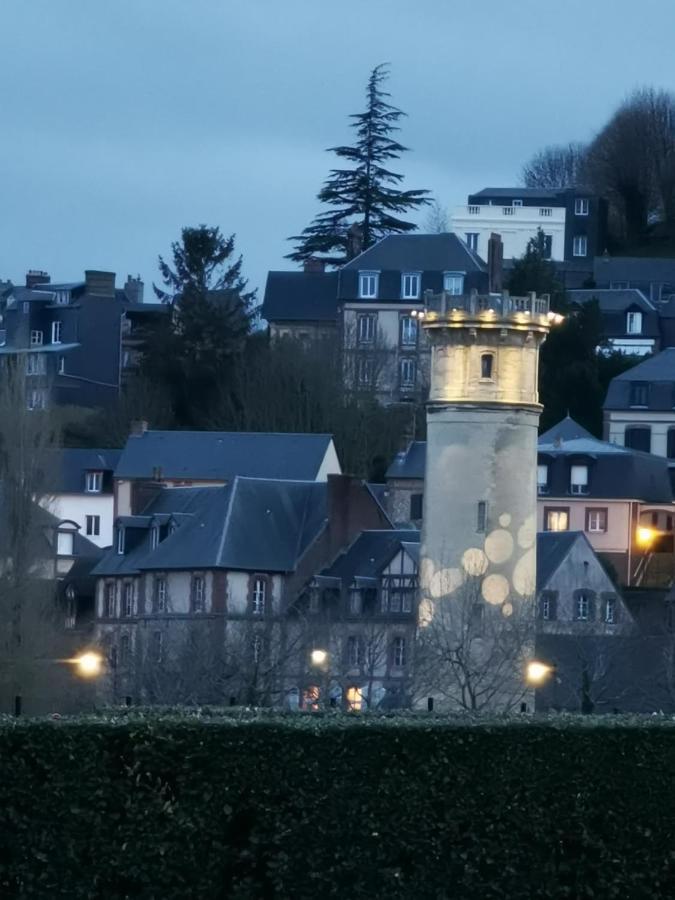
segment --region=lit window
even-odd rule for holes
[[[570,490],[572,494],[584,494],[588,493],[588,467],[585,465],[572,465],[570,471]]]
[[[537,490],[539,494],[544,494],[548,492],[548,465],[544,464],[537,465]]]
[[[578,621],[588,621],[590,617],[590,597],[586,592],[577,593],[575,604],[575,619]]]
[[[125,581],[123,591],[123,614],[125,617],[129,617],[133,615],[133,583]]]
[[[590,533],[603,533],[607,531],[607,509],[588,509],[586,516],[587,520],[586,525],[587,525],[586,530]]]
[[[399,363],[400,373],[400,385],[402,389],[411,389],[415,387],[416,375],[416,360],[412,358],[402,358]]]
[[[155,578],[155,605],[156,611],[161,613],[166,611],[167,586],[166,579],[160,576]]]
[[[86,536],[100,536],[100,515],[86,515]]]
[[[308,710],[315,711],[319,710],[320,690],[318,686],[308,686],[302,693],[302,708]]]
[[[474,252],[478,252],[478,245],[479,233],[471,232],[473,233],[466,233],[465,237],[468,248]]]
[[[375,340],[376,324],[376,316],[372,314],[362,315],[357,317],[357,338],[359,344],[371,343]]]
[[[638,311],[629,311],[626,315],[626,330],[627,334],[642,334],[642,313]]]
[[[477,505],[477,517],[476,532],[482,533],[486,531],[487,523],[487,503],[484,501],[479,501]]]
[[[582,216],[587,216],[589,213],[589,200],[585,198],[576,198],[575,201],[575,215]]]
[[[363,706],[363,698],[361,688],[353,686],[347,688],[346,697],[347,709],[351,711],[360,711]]]
[[[379,274],[375,272],[359,272],[359,299],[377,299]]]
[[[579,235],[573,237],[573,256],[578,257],[587,257],[587,237],[584,235]]]
[[[464,290],[464,273],[446,272],[444,275],[444,291],[453,295],[462,295]]]
[[[401,293],[402,299],[418,299],[420,295],[421,277],[419,273],[404,273],[402,276],[402,284]]]
[[[569,529],[569,511],[566,509],[549,509],[545,511],[545,530],[555,532],[566,531]]]
[[[43,344],[43,332],[40,330],[32,330],[30,334],[30,342],[31,346],[39,346]]]
[[[192,611],[196,613],[203,613],[205,610],[205,580],[203,576],[194,576],[192,583]]]
[[[613,598],[606,598],[604,604],[604,612],[603,619],[606,624],[614,624],[616,620],[616,600]]]
[[[103,473],[99,471],[91,471],[86,473],[85,480],[85,492],[90,493],[100,493],[102,490],[102,481]]]
[[[406,641],[404,637],[395,637],[393,643],[393,663],[396,668],[403,668],[406,664]]]
[[[117,554],[123,555],[125,551],[125,534],[123,526],[118,526],[117,531]]]
[[[400,335],[401,345],[406,346],[415,346],[417,342],[417,319],[410,316],[402,316],[400,320]]]
[[[267,583],[264,578],[255,578],[253,583],[252,606],[252,611],[253,615],[261,616],[265,614],[266,600],[266,593]]]
[[[62,323],[59,321],[52,321],[52,327],[51,340],[52,344],[61,344]]]
[[[106,584],[105,589],[105,602],[104,615],[108,618],[115,618],[115,608],[116,604],[115,599],[115,584],[111,582]]]
[[[493,368],[494,358],[493,354],[481,354],[481,378],[488,379],[492,379],[493,375]]]

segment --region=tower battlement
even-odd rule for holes
[[[538,297],[534,291],[526,296],[511,296],[508,291],[497,294],[480,295],[475,291],[467,295],[454,295],[444,291],[438,294],[428,291],[424,295],[424,310],[418,313],[417,317],[423,321],[423,326],[428,329],[441,328],[464,328],[472,325],[486,328],[505,327],[527,330],[534,328],[546,332],[552,324],[560,320],[560,316],[550,310],[550,297],[546,294]]]

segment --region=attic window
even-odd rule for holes
[[[636,311],[629,311],[626,315],[626,334],[642,334],[642,312]]]
[[[151,549],[156,549],[160,541],[160,529],[158,525],[154,525],[151,529]]]
[[[85,492],[90,493],[101,493],[102,489],[102,483],[103,473],[100,471],[90,471],[86,473],[85,480]]]
[[[117,533],[117,554],[123,555],[125,551],[125,531],[123,526],[118,526]]]
[[[646,382],[630,382],[630,406],[648,407],[649,389],[649,384]]]
[[[464,273],[456,272],[445,272],[443,286],[444,291],[452,295],[462,295],[464,291]]]
[[[73,556],[73,531],[59,531],[57,534],[57,555],[62,556]]]
[[[378,290],[379,273],[375,272],[367,272],[359,272],[359,291],[358,293],[359,299],[373,299],[377,298]]]

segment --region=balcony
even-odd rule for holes
[[[561,207],[505,206],[489,205],[468,205],[455,208],[452,217],[453,221],[478,220],[484,222],[497,222],[506,217],[525,223],[547,219],[547,225],[558,223],[563,226],[565,221],[565,209]]]

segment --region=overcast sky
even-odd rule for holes
[[[543,144],[589,139],[615,105],[637,85],[675,87],[672,41],[675,30],[675,3],[668,0],[571,0],[550,4],[533,0],[167,0],[0,0],[1,67],[0,86],[0,276],[21,283],[27,268],[46,269],[56,281],[80,279],[85,268],[115,270],[120,284],[128,273],[140,273],[148,285],[157,275],[157,253],[167,254],[182,225],[213,224],[235,234],[249,280],[262,294],[267,269],[289,268],[287,236],[304,228],[318,209],[315,196],[334,159],[324,148],[349,140],[348,114],[362,110],[368,73],[378,62],[391,62],[391,100],[409,114],[399,138],[412,149],[397,165],[410,188],[428,188],[449,208],[463,202],[468,192],[516,182],[522,163]]]

